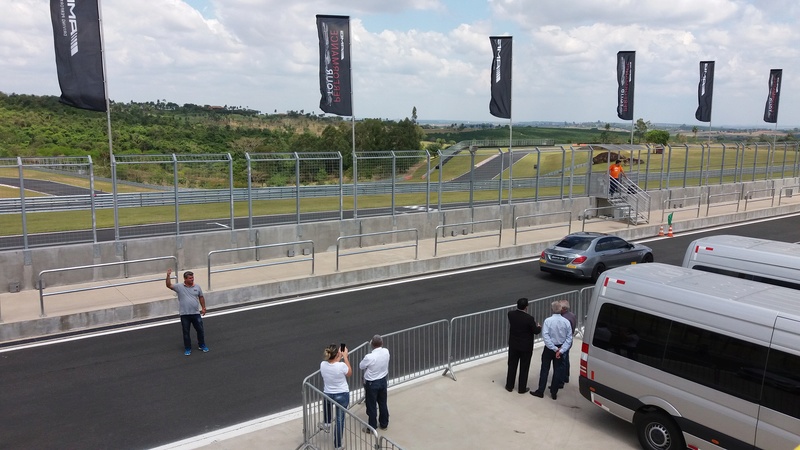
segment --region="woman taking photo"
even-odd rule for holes
[[[325,360],[320,363],[320,372],[324,381],[324,393],[339,405],[336,412],[336,420],[334,440],[334,445],[336,449],[342,448],[342,434],[344,426],[345,415],[344,411],[349,405],[349,387],[347,379],[352,373],[352,368],[348,358],[348,350],[344,344],[339,345],[331,344],[324,351]],[[324,410],[324,422],[323,429],[329,433],[332,418],[331,410],[333,406],[330,401],[326,400]]]

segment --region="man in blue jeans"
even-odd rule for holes
[[[190,271],[185,272],[183,276],[184,280],[184,284],[172,284],[171,277],[172,270],[168,268],[166,276],[166,287],[172,290],[177,294],[179,305],[179,311],[183,333],[184,351],[184,355],[189,356],[191,353],[191,344],[190,327],[193,326],[197,335],[198,347],[202,352],[208,352],[209,350],[205,342],[204,328],[202,317],[206,312],[205,301],[202,290],[199,285],[194,284],[194,274]]]
[[[371,345],[373,350],[363,358],[359,365],[360,369],[364,371],[365,402],[369,425],[373,429],[377,429],[379,425],[382,430],[388,429],[389,417],[387,402],[388,372],[390,357],[389,350],[383,347],[383,341],[381,335],[376,335],[372,338]],[[371,428],[364,428],[364,432],[371,432]]]

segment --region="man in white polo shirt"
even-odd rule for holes
[[[379,424],[381,430],[388,429],[389,417],[387,402],[388,372],[390,357],[389,351],[383,347],[383,338],[379,335],[375,335],[371,340],[372,352],[366,355],[360,363],[359,368],[364,371],[365,402],[369,426],[376,430]],[[368,427],[363,431],[370,432]]]

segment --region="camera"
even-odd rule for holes
[[[344,351],[346,347],[346,344],[345,343],[341,343],[340,346],[340,351]]]

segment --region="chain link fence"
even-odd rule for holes
[[[514,141],[510,152],[503,141],[466,141],[434,155],[424,151],[355,152],[344,156],[337,152],[246,153],[243,160],[222,154],[110,155],[110,179],[95,180],[91,157],[0,158],[0,250],[84,242],[108,241],[155,235],[174,235],[226,229],[251,229],[271,225],[438,211],[479,206],[595,195],[597,180],[607,181],[609,162],[621,158],[627,176],[645,191],[795,177],[800,175],[799,143],[707,144],[665,146],[592,144],[567,146],[525,146],[525,141]]]

